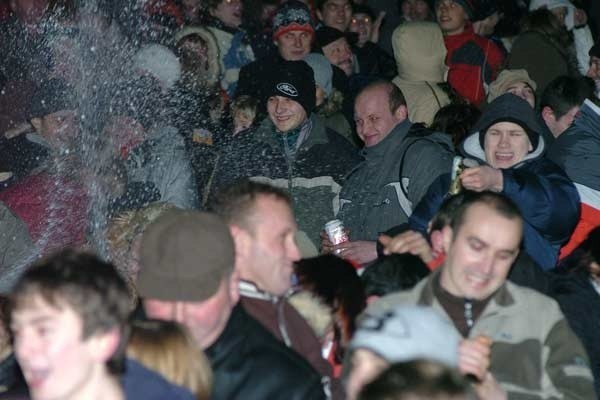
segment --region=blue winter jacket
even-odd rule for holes
[[[561,168],[551,161],[543,157],[545,145],[541,135],[536,147],[521,162],[510,168],[501,170],[503,175],[503,189],[501,193],[510,198],[518,207],[524,219],[524,249],[545,271],[555,267],[561,245],[567,242],[579,219],[580,201],[576,188]],[[446,174],[439,177],[430,187],[426,195],[414,210],[409,221],[411,228],[425,233],[429,222],[438,210],[450,187],[450,175]],[[485,163],[485,154],[479,138],[479,129],[466,138],[460,147],[460,152],[466,157]],[[522,111],[517,113],[510,103],[504,108],[498,107],[498,115],[484,115],[488,122],[485,127],[484,132],[495,122],[507,120],[527,126],[532,125],[529,120],[519,121]],[[535,125],[536,129],[530,129],[530,134],[539,134],[539,126]]]

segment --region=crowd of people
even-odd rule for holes
[[[0,400],[163,399],[322,399],[345,400],[438,399],[600,399],[600,166],[600,2],[579,0],[0,0]]]

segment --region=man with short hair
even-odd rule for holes
[[[14,339],[14,351],[29,390],[31,400],[61,399],[173,399],[190,400],[194,397],[187,390],[170,384],[157,374],[130,360],[125,362],[124,355],[126,337],[126,328],[131,302],[127,286],[113,265],[103,262],[93,255],[71,250],[66,250],[45,259],[25,272],[13,289],[10,296],[11,322],[10,326]],[[121,381],[119,375],[124,371]]]
[[[259,101],[259,117],[263,118],[266,114],[266,103],[268,96],[270,79],[284,60],[291,61],[301,60],[310,53],[314,37],[314,22],[307,6],[299,0],[291,0],[282,4],[278,9],[273,18],[272,38],[277,48],[277,54],[251,62],[241,68],[238,84],[235,94],[236,98],[243,95],[251,96]]]
[[[540,118],[543,122],[542,127],[542,134],[548,146],[552,144],[556,138],[569,128],[578,114],[581,107],[586,98],[593,98],[593,89],[585,78],[578,78],[567,76],[560,76],[549,83],[543,91],[540,102]]]
[[[211,363],[214,375],[212,399],[246,398],[251,399],[325,399],[320,377],[303,358],[280,343],[239,305],[238,272],[234,268],[235,260],[234,243],[225,222],[217,215],[194,211],[172,210],[167,212],[146,229],[143,235],[141,245],[141,268],[138,281],[138,289],[145,312],[149,317],[180,322],[188,328],[196,342],[206,353]]]
[[[405,99],[398,87],[387,81],[378,81],[367,86],[358,95],[355,102],[355,117],[357,133],[366,146],[363,152],[364,160],[349,175],[340,195],[341,208],[337,217],[343,221],[350,234],[350,241],[332,248],[323,243],[326,251],[336,250],[344,257],[362,264],[370,262],[377,258],[376,243],[379,234],[399,224],[406,223],[412,212],[412,207],[418,203],[432,182],[440,175],[450,171],[452,159],[452,145],[447,135],[432,133],[423,138],[424,130],[422,125],[413,125],[408,118],[408,112]]]
[[[490,84],[494,79],[503,61],[504,57],[501,51],[492,41],[476,34],[470,21],[473,17],[475,12],[474,0],[435,0],[435,11],[438,23],[443,33],[447,50],[446,63],[449,68],[448,75],[448,82],[462,97],[478,107],[486,97],[485,86]]]
[[[317,0],[315,5],[316,7],[316,12],[317,16],[323,25],[334,28],[342,32],[346,31],[350,23],[352,15],[352,2],[349,0]]]
[[[382,312],[400,304],[415,304],[431,306],[451,320],[456,330],[465,338],[459,349],[459,370],[475,379],[475,387],[481,398],[546,398],[559,396],[575,399],[589,399],[595,397],[592,377],[587,356],[579,340],[571,330],[556,302],[538,292],[507,282],[506,277],[519,252],[523,233],[524,222],[516,205],[503,195],[485,191],[469,197],[459,208],[450,226],[443,228],[443,242],[446,258],[442,266],[413,289],[384,297],[372,305],[372,312]]]
[[[333,219],[338,207],[337,197],[345,176],[360,159],[349,142],[336,132],[326,127],[323,118],[313,112],[316,101],[316,89],[313,70],[303,61],[284,61],[270,79],[269,96],[267,105],[268,115],[255,129],[249,129],[237,135],[229,148],[223,152],[212,181],[213,195],[218,189],[228,186],[240,178],[249,178],[274,185],[288,191],[294,200],[294,211],[300,230],[306,234],[314,251],[307,253],[315,255],[321,229],[327,221]]]
[[[250,315],[257,320],[278,339],[301,355],[328,381],[333,377],[331,367],[322,356],[320,342],[311,327],[288,301],[288,297],[292,294],[292,282],[293,264],[300,259],[300,251],[296,243],[297,226],[292,209],[291,197],[281,189],[262,183],[243,180],[221,191],[213,208],[227,222],[235,244],[235,268],[240,274],[240,286],[241,304]],[[341,392],[334,398],[342,398]]]

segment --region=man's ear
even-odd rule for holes
[[[435,230],[431,232],[430,233],[430,238],[432,249],[436,255],[438,255],[444,252],[443,231],[441,230]]]
[[[400,105],[396,110],[394,113],[394,116],[397,121],[400,122],[404,121],[408,116],[408,113],[407,106],[403,105]]]
[[[95,334],[86,339],[87,345],[93,358],[100,363],[104,363],[110,359],[115,353],[119,347],[122,336],[118,328],[115,327],[105,332]]]
[[[239,294],[239,290],[240,274],[239,270],[235,269],[234,269],[229,279],[228,285],[229,293],[233,305],[237,304],[239,300],[240,295]]]
[[[447,254],[449,251],[450,246],[453,240],[453,231],[451,227],[447,225],[442,228],[441,232],[442,238],[441,242],[442,242],[443,251]]]
[[[250,244],[251,239],[248,232],[242,228],[236,225],[229,225],[229,230],[234,242],[236,256],[236,260],[239,257],[243,257],[247,254]]]
[[[555,120],[555,118],[553,110],[548,106],[544,106],[541,111],[541,114],[542,118],[546,123],[547,124],[553,120]]]
[[[42,119],[38,117],[34,118],[33,117],[30,121],[31,124],[34,128],[37,133],[41,133],[42,121]]]

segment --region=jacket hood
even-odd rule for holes
[[[194,34],[199,36],[206,42],[207,46],[208,72],[205,74],[208,85],[214,85],[219,82],[221,72],[219,62],[220,58],[219,49],[216,38],[214,36],[208,29],[200,26],[187,26],[177,32],[174,37],[175,45],[182,39],[187,36],[194,35]]]
[[[561,7],[567,7],[567,13],[565,17],[565,23],[567,30],[572,30],[574,27],[574,14],[575,8],[573,4],[568,0],[532,0],[529,6],[529,10],[532,11],[542,8],[546,8],[550,10]]]
[[[545,144],[541,133],[541,129],[537,121],[534,111],[526,101],[515,95],[508,93],[499,97],[490,104],[484,111],[482,115],[473,128],[471,132],[460,145],[460,150],[462,154],[486,162],[485,152],[483,146],[483,136],[488,129],[497,122],[512,122],[521,126],[526,132],[534,149],[526,155],[520,164],[525,161],[535,159],[541,157],[545,149]]]
[[[392,37],[392,44],[398,72],[398,77],[403,80],[414,81],[443,82],[446,80],[447,68],[445,62],[447,52],[443,36],[438,24],[430,22],[407,22],[398,26],[394,31]]]

